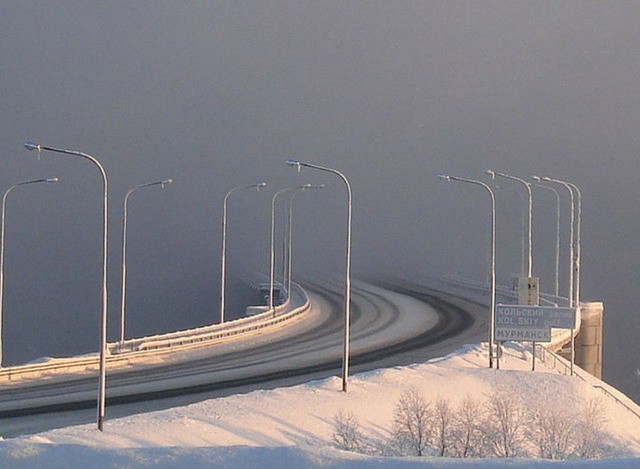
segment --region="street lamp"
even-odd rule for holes
[[[11,191],[17,187],[30,184],[41,183],[54,183],[59,181],[58,178],[48,178],[44,179],[39,179],[29,180],[17,183],[8,188],[4,193],[2,201],[0,228],[0,368],[2,368],[3,354],[3,326],[3,309],[4,287],[4,253],[5,231],[5,225],[6,203],[7,197]]]
[[[340,171],[324,166],[292,160],[288,160],[284,162],[290,166],[294,166],[300,171],[303,166],[322,171],[331,173],[339,177],[345,185],[347,192],[347,225],[346,242],[345,265],[345,283],[344,306],[345,313],[344,322],[343,358],[342,381],[342,388],[343,392],[347,392],[349,360],[350,311],[351,283],[351,243],[352,221],[352,193],[350,184],[346,176]]]
[[[122,244],[122,255],[121,296],[121,326],[120,345],[123,346],[125,338],[125,319],[126,299],[127,257],[127,238],[128,204],[129,197],[136,191],[142,188],[159,185],[164,189],[165,186],[173,183],[173,179],[166,179],[166,180],[151,182],[139,185],[134,187],[127,192],[124,199],[123,208],[123,221]]]
[[[243,186],[233,188],[226,193],[223,199],[222,231],[221,263],[221,275],[220,298],[220,324],[223,324],[225,320],[226,282],[226,247],[227,225],[227,203],[231,194],[239,190],[245,189],[256,188],[257,191],[267,186],[267,182],[260,182],[262,183]]]
[[[106,364],[107,342],[107,251],[108,226],[107,191],[108,186],[106,173],[100,162],[94,157],[88,154],[75,150],[61,149],[32,143],[28,142],[23,145],[30,151],[37,150],[39,154],[43,151],[49,151],[83,158],[89,160],[99,169],[103,183],[103,207],[102,211],[103,231],[102,264],[102,298],[101,321],[101,334],[99,357],[99,378],[97,412],[97,420],[98,430],[102,431],[105,414],[106,400]]]
[[[575,184],[565,181],[548,177],[542,177],[543,181],[556,183],[561,185],[569,191],[571,203],[570,242],[570,261],[569,268],[570,272],[569,299],[570,307],[575,307],[578,311],[580,304],[579,284],[580,286],[579,275],[581,250],[580,246],[581,230],[581,192]],[[573,376],[575,359],[575,326],[571,333],[571,374]],[[574,251],[574,223],[576,226],[576,251]],[[574,196],[577,200],[578,204],[577,221],[575,215],[576,209]],[[576,287],[574,292],[574,281],[573,272],[575,268],[576,274]]]
[[[287,224],[286,232],[287,230],[287,253],[285,265],[285,275],[283,275],[283,283],[286,277],[287,285],[287,298],[290,299],[292,273],[291,275],[292,267],[292,236],[293,214],[293,201],[295,197],[299,192],[295,192],[289,197]],[[322,189],[326,186],[322,185],[309,185],[303,189],[303,191],[307,189]]]
[[[274,301],[273,303],[274,289],[275,263],[275,248],[274,244],[275,232],[275,208],[276,200],[280,195],[290,191],[301,191],[312,187],[311,183],[298,186],[285,188],[278,191],[272,196],[271,205],[270,241],[270,277],[269,300],[268,306],[270,311],[274,312]]]
[[[556,201],[556,237],[555,260],[555,294],[556,300],[559,296],[559,262],[560,240],[560,198],[559,194],[557,190],[551,187],[543,185],[538,183],[533,186],[550,191],[554,193]],[[533,176],[532,179],[536,181],[541,182],[541,178],[537,176]]]
[[[531,304],[532,300],[530,294],[532,273],[533,269],[532,262],[532,196],[531,183],[528,182],[521,178],[504,173],[498,172],[491,170],[486,170],[485,173],[489,175],[494,179],[498,176],[518,182],[524,185],[526,188],[528,196],[528,251],[527,274],[527,304]],[[536,344],[535,340],[532,344],[532,370],[535,370],[536,362]],[[519,285],[519,302],[522,302],[521,285]],[[535,304],[538,304],[538,292],[536,289]]]
[[[498,176],[515,181],[519,182],[525,185],[528,195],[528,251],[527,274],[528,277],[532,277],[532,206],[532,197],[531,184],[523,179],[504,173],[498,172],[491,170],[486,170],[484,173],[490,175],[494,180],[496,176]]]
[[[444,175],[437,176],[445,181],[458,181],[472,184],[480,186],[488,192],[491,202],[491,238],[490,242],[491,262],[491,287],[489,341],[489,367],[493,368],[493,349],[495,338],[495,313],[496,291],[496,211],[495,196],[491,187],[483,182],[471,179],[460,177]],[[499,355],[496,356],[497,360],[496,364],[499,369]]]
[[[567,182],[556,179],[553,179],[549,177],[541,177],[542,181],[555,183],[563,186],[569,192],[571,209],[570,212],[570,220],[569,251],[569,294],[568,292],[569,307],[575,307],[574,298],[574,279],[573,275],[574,265],[574,236],[575,214],[575,204],[574,193],[571,187]]]
[[[575,270],[575,306],[580,309],[580,277],[581,255],[581,229],[582,207],[582,203],[581,201],[582,197],[581,192],[577,186],[574,183],[568,182],[567,183],[575,192],[577,200],[577,209],[576,232],[576,248],[574,268]]]

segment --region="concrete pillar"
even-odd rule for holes
[[[576,365],[598,378],[602,379],[602,361],[603,339],[603,322],[604,306],[603,302],[581,302],[581,324],[580,331],[575,340],[575,361]]]

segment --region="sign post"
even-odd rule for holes
[[[496,341],[520,341],[551,342],[551,328],[570,329],[575,328],[576,308],[568,307],[552,307],[532,305],[497,304],[495,312],[495,335]]]

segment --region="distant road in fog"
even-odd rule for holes
[[[304,319],[275,331],[191,352],[178,352],[160,363],[136,366],[123,371],[109,370],[107,385],[107,420],[124,415],[176,406],[219,396],[296,384],[340,374],[343,330],[342,294],[332,288],[308,286],[313,308]],[[466,344],[486,340],[487,320],[486,307],[424,286],[406,284],[400,285],[387,282],[383,288],[361,283],[354,285],[351,334],[351,373],[385,367],[415,363],[441,356]],[[69,424],[92,422],[94,418],[96,377],[64,381],[0,387],[0,422],[3,436],[36,432]],[[7,411],[7,404],[48,396],[73,396],[66,402],[50,405],[43,401],[39,405]]]

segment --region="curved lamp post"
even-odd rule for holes
[[[570,219],[569,252],[569,291],[568,298],[570,307],[576,306],[574,302],[574,279],[573,275],[574,265],[574,236],[575,214],[575,204],[574,193],[570,185],[564,181],[547,177],[542,177],[541,180],[547,182],[555,183],[563,186],[569,192],[571,209],[570,212]]]
[[[458,181],[472,184],[480,186],[486,190],[490,196],[491,206],[491,238],[490,242],[491,262],[490,270],[491,272],[491,293],[489,340],[489,368],[493,368],[493,351],[495,339],[495,314],[496,292],[496,206],[494,193],[490,186],[480,181],[461,177],[442,175],[437,176],[445,181]],[[497,357],[496,365],[499,369],[499,358]]]
[[[123,208],[123,221],[122,244],[122,261],[121,290],[121,316],[120,343],[123,347],[125,338],[125,321],[126,299],[127,258],[127,241],[128,201],[130,196],[136,191],[142,188],[159,185],[164,189],[165,186],[173,183],[173,179],[166,179],[166,180],[151,182],[139,185],[134,187],[127,192],[124,199]]]
[[[283,271],[283,283],[286,278],[286,286],[287,297],[290,298],[292,278],[292,236],[293,214],[293,203],[295,196],[300,192],[294,192],[289,199],[288,207],[287,228],[286,226],[287,238],[286,243],[287,249],[287,253],[285,265]],[[303,188],[303,191],[307,189],[322,189],[326,186],[322,185],[309,185]]]
[[[486,170],[484,173],[490,175],[494,180],[496,176],[498,176],[515,181],[525,185],[528,196],[528,249],[527,276],[532,277],[532,203],[532,197],[531,184],[523,179],[504,173],[491,170]]]
[[[350,313],[351,281],[351,244],[352,222],[352,193],[350,184],[346,176],[340,171],[327,167],[315,164],[292,160],[288,160],[284,162],[290,166],[296,167],[300,171],[303,166],[322,171],[331,173],[339,177],[345,185],[347,192],[347,228],[346,239],[345,268],[345,283],[344,306],[345,313],[343,357],[342,382],[342,388],[343,392],[347,392],[349,360]]]
[[[233,188],[226,193],[223,199],[222,231],[221,264],[221,275],[220,298],[220,324],[224,323],[225,319],[226,283],[226,247],[227,225],[227,203],[231,194],[239,190],[246,189],[255,188],[258,190],[267,186],[267,182],[262,182],[262,183],[244,186],[241,186]]]
[[[20,186],[38,183],[54,183],[60,180],[57,178],[43,178],[18,182],[7,189],[4,193],[2,200],[0,228],[0,368],[2,367],[3,355],[3,309],[4,287],[4,259],[5,227],[6,201],[9,194],[12,190]]]
[[[46,151],[60,153],[83,158],[88,160],[94,164],[99,170],[103,181],[103,207],[102,211],[103,231],[102,264],[102,297],[101,320],[101,336],[99,354],[99,378],[97,412],[97,420],[98,430],[102,431],[105,414],[106,400],[106,363],[107,341],[107,251],[108,225],[108,215],[107,198],[108,188],[106,172],[101,164],[96,158],[89,154],[74,150],[62,149],[37,144],[29,142],[23,145],[29,150]]]
[[[275,248],[274,244],[275,232],[275,206],[277,197],[289,191],[301,191],[312,187],[311,183],[298,186],[285,188],[278,191],[272,196],[271,205],[270,239],[270,277],[269,300],[268,306],[270,311],[274,312],[274,301],[273,303],[274,289],[275,263]]]
[[[581,211],[581,193],[576,185],[565,181],[548,177],[541,177],[543,181],[556,183],[561,185],[569,191],[571,203],[570,226],[570,254],[569,277],[569,299],[570,307],[580,308],[579,281],[580,249]],[[571,353],[571,374],[573,376],[575,359],[575,327],[572,328]],[[576,248],[574,251],[574,223],[576,226],[575,230],[576,234]],[[576,287],[574,292],[574,279],[573,272],[575,268],[576,274]],[[576,210],[575,197],[578,201],[577,224],[576,223]]]
[[[575,192],[577,200],[576,232],[576,247],[574,268],[575,270],[575,305],[578,309],[580,306],[580,277],[581,255],[581,229],[582,207],[582,203],[581,201],[582,197],[581,192],[577,186],[574,183],[568,182],[567,183]]]
[[[556,201],[556,236],[555,259],[555,297],[558,298],[559,294],[559,261],[560,239],[560,196],[557,190],[551,187],[543,185],[539,183],[533,186],[550,191],[554,193]],[[536,181],[541,182],[541,178],[537,176],[533,176],[532,179]]]
[[[531,279],[533,270],[532,251],[532,190],[531,188],[532,184],[518,177],[503,173],[490,170],[486,170],[485,173],[489,175],[494,179],[498,176],[518,182],[526,186],[528,198],[528,248],[527,277]],[[535,370],[536,362],[536,344],[535,340],[532,344],[532,370]]]

